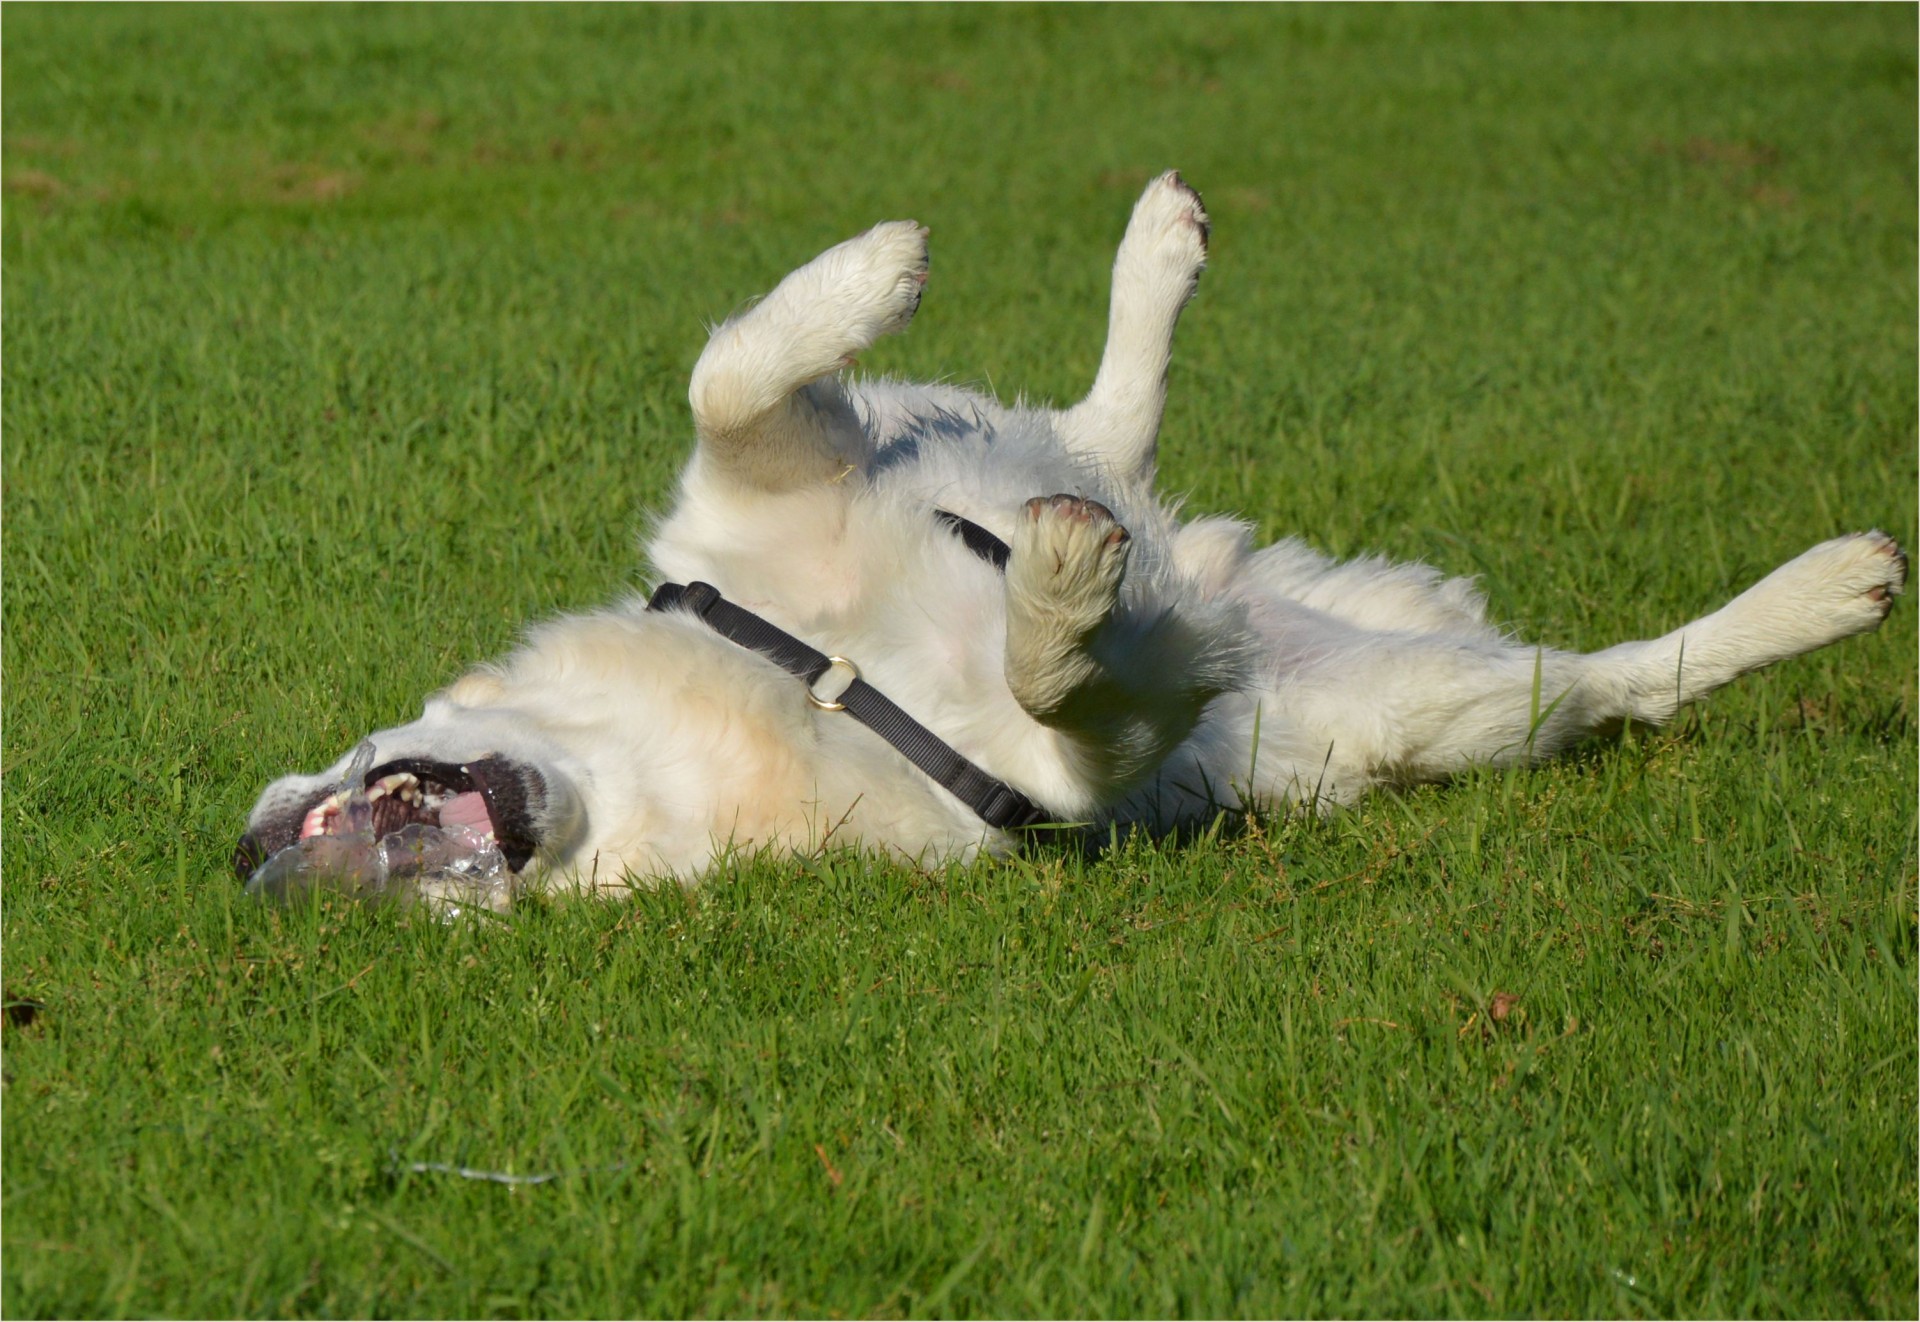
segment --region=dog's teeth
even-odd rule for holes
[[[335,795],[318,804],[309,812],[303,821],[299,834],[301,840],[312,836],[328,834],[340,815],[340,795]]]

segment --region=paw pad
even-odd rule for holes
[[[1095,500],[1060,493],[1051,496],[1031,498],[1025,506],[1028,519],[1036,522],[1048,514],[1076,524],[1093,526],[1104,524],[1113,525],[1104,540],[1107,546],[1119,546],[1130,540],[1130,535],[1107,507]]]

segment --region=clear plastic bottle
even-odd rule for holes
[[[379,840],[374,836],[372,807],[363,785],[376,753],[370,740],[362,742],[334,794],[340,809],[341,829],[300,839],[267,859],[247,881],[246,893],[271,902],[292,904],[317,891],[327,891],[355,900],[422,904],[444,919],[453,920],[472,910],[507,912],[514,894],[514,877],[494,839],[461,826],[409,825]]]

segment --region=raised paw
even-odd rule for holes
[[[1029,500],[1015,529],[1007,573],[1006,677],[1014,696],[1029,713],[1044,721],[1056,716],[1099,669],[1089,647],[1094,635],[1113,615],[1129,551],[1129,535],[1106,507],[1095,501],[1062,494]]]
[[[1116,261],[1116,272],[1168,284],[1184,298],[1190,294],[1206,264],[1210,224],[1199,194],[1185,183],[1177,171],[1169,171],[1151,182],[1135,206]]]
[[[1065,494],[1030,499],[1025,506],[1025,521],[1016,535],[1016,555],[1022,550],[1030,552],[1033,560],[1025,572],[1054,590],[1072,590],[1083,584],[1116,587],[1124,570],[1129,533],[1100,502]]]
[[[796,275],[811,285],[818,316],[839,326],[849,343],[848,359],[881,337],[905,329],[920,306],[929,268],[927,229],[912,220],[885,222],[829,250]]]
[[[777,485],[816,480],[845,469],[847,450],[858,448],[858,425],[850,407],[830,391],[796,411],[787,405],[794,394],[851,366],[879,337],[904,329],[918,308],[927,275],[927,231],[914,221],[885,222],[824,252],[789,275],[762,301],[715,329],[693,372],[688,395],[702,443],[758,485]]]
[[[1208,219],[1199,197],[1174,171],[1152,180],[1137,202],[1115,258],[1107,342],[1089,395],[1058,417],[1059,435],[1068,449],[1128,484],[1151,482],[1165,398],[1174,331],[1182,311],[1195,292],[1207,259]]]

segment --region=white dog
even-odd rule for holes
[[[1662,637],[1581,655],[1516,643],[1490,624],[1475,586],[1424,566],[1326,559],[1294,540],[1255,550],[1248,526],[1226,517],[1180,521],[1153,488],[1172,332],[1206,262],[1207,219],[1197,196],[1172,172],[1152,182],[1136,206],[1115,262],[1108,344],[1089,395],[1065,411],[1009,405],[958,387],[846,380],[857,355],[913,318],[927,274],[926,232],[912,222],[888,222],[827,251],[713,333],[690,381],[697,446],[648,555],[668,587],[654,597],[543,624],[506,660],[474,670],[428,701],[419,721],[372,735],[376,765],[364,773],[379,830],[454,820],[495,836],[515,873],[600,891],[663,876],[691,882],[724,852],[747,845],[811,849],[830,837],[922,860],[1008,849],[1033,822],[1138,823],[1159,831],[1252,802],[1346,803],[1373,787],[1441,779],[1470,765],[1537,761],[1621,720],[1657,725],[1739,675],[1877,627],[1905,583],[1906,556],[1881,532],[1844,536],[1809,549],[1719,610]],[[297,838],[338,830],[346,758],[327,773],[279,780],[259,800],[235,861],[241,873]]]

